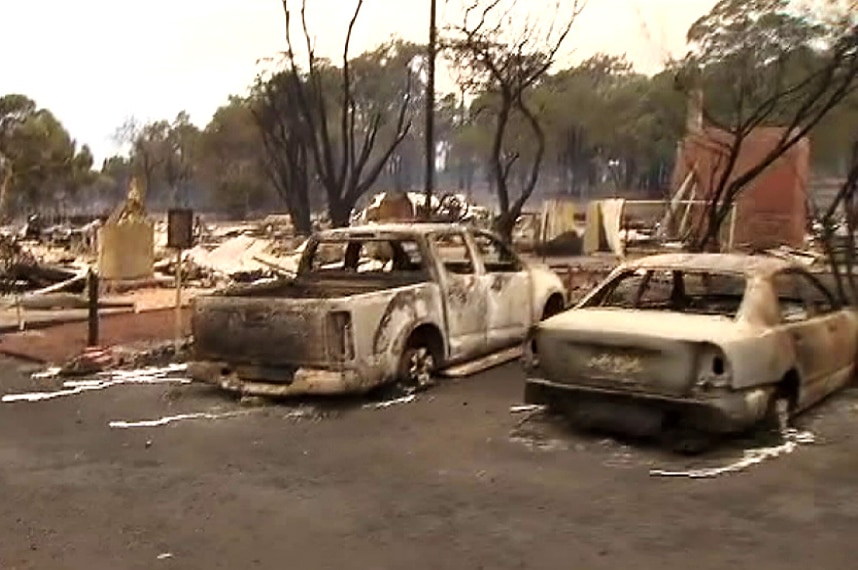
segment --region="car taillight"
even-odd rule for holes
[[[725,354],[719,347],[709,344],[703,344],[698,354],[698,364],[697,368],[698,374],[696,384],[700,387],[705,389],[712,388],[724,388],[730,386],[732,379],[730,364]]]
[[[346,311],[329,312],[327,330],[328,348],[330,356],[337,361],[346,361],[354,358],[354,345],[351,314]]]

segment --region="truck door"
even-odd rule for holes
[[[487,300],[487,341],[490,351],[523,342],[532,319],[531,277],[525,266],[513,252],[497,238],[486,232],[475,232],[473,237],[478,253],[482,261],[488,281]]]
[[[487,309],[486,278],[478,272],[478,265],[463,233],[459,231],[431,234],[430,242],[434,255],[438,262],[451,360],[460,360],[480,355],[486,352]]]

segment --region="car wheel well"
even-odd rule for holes
[[[444,354],[444,341],[440,331],[437,327],[431,324],[422,324],[417,327],[411,332],[405,345],[405,348],[413,348],[417,346],[424,346],[429,349],[436,362],[443,360]]]
[[[553,293],[548,298],[544,306],[542,314],[542,320],[547,319],[561,312],[565,309],[565,302],[563,296],[559,293]]]
[[[785,398],[789,401],[790,409],[794,410],[798,405],[800,386],[800,378],[798,372],[794,369],[790,369],[784,376],[782,380],[778,383],[775,397]]]

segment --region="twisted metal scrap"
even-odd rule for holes
[[[37,264],[36,260],[32,254],[21,246],[14,237],[8,236],[0,236],[0,294],[9,294],[14,292],[17,280],[17,268],[22,266],[27,267],[33,267]]]

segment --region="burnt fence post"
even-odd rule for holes
[[[99,295],[99,280],[98,275],[91,267],[87,274],[88,313],[88,338],[87,342],[89,347],[97,346],[99,341],[99,317],[98,313]]]

